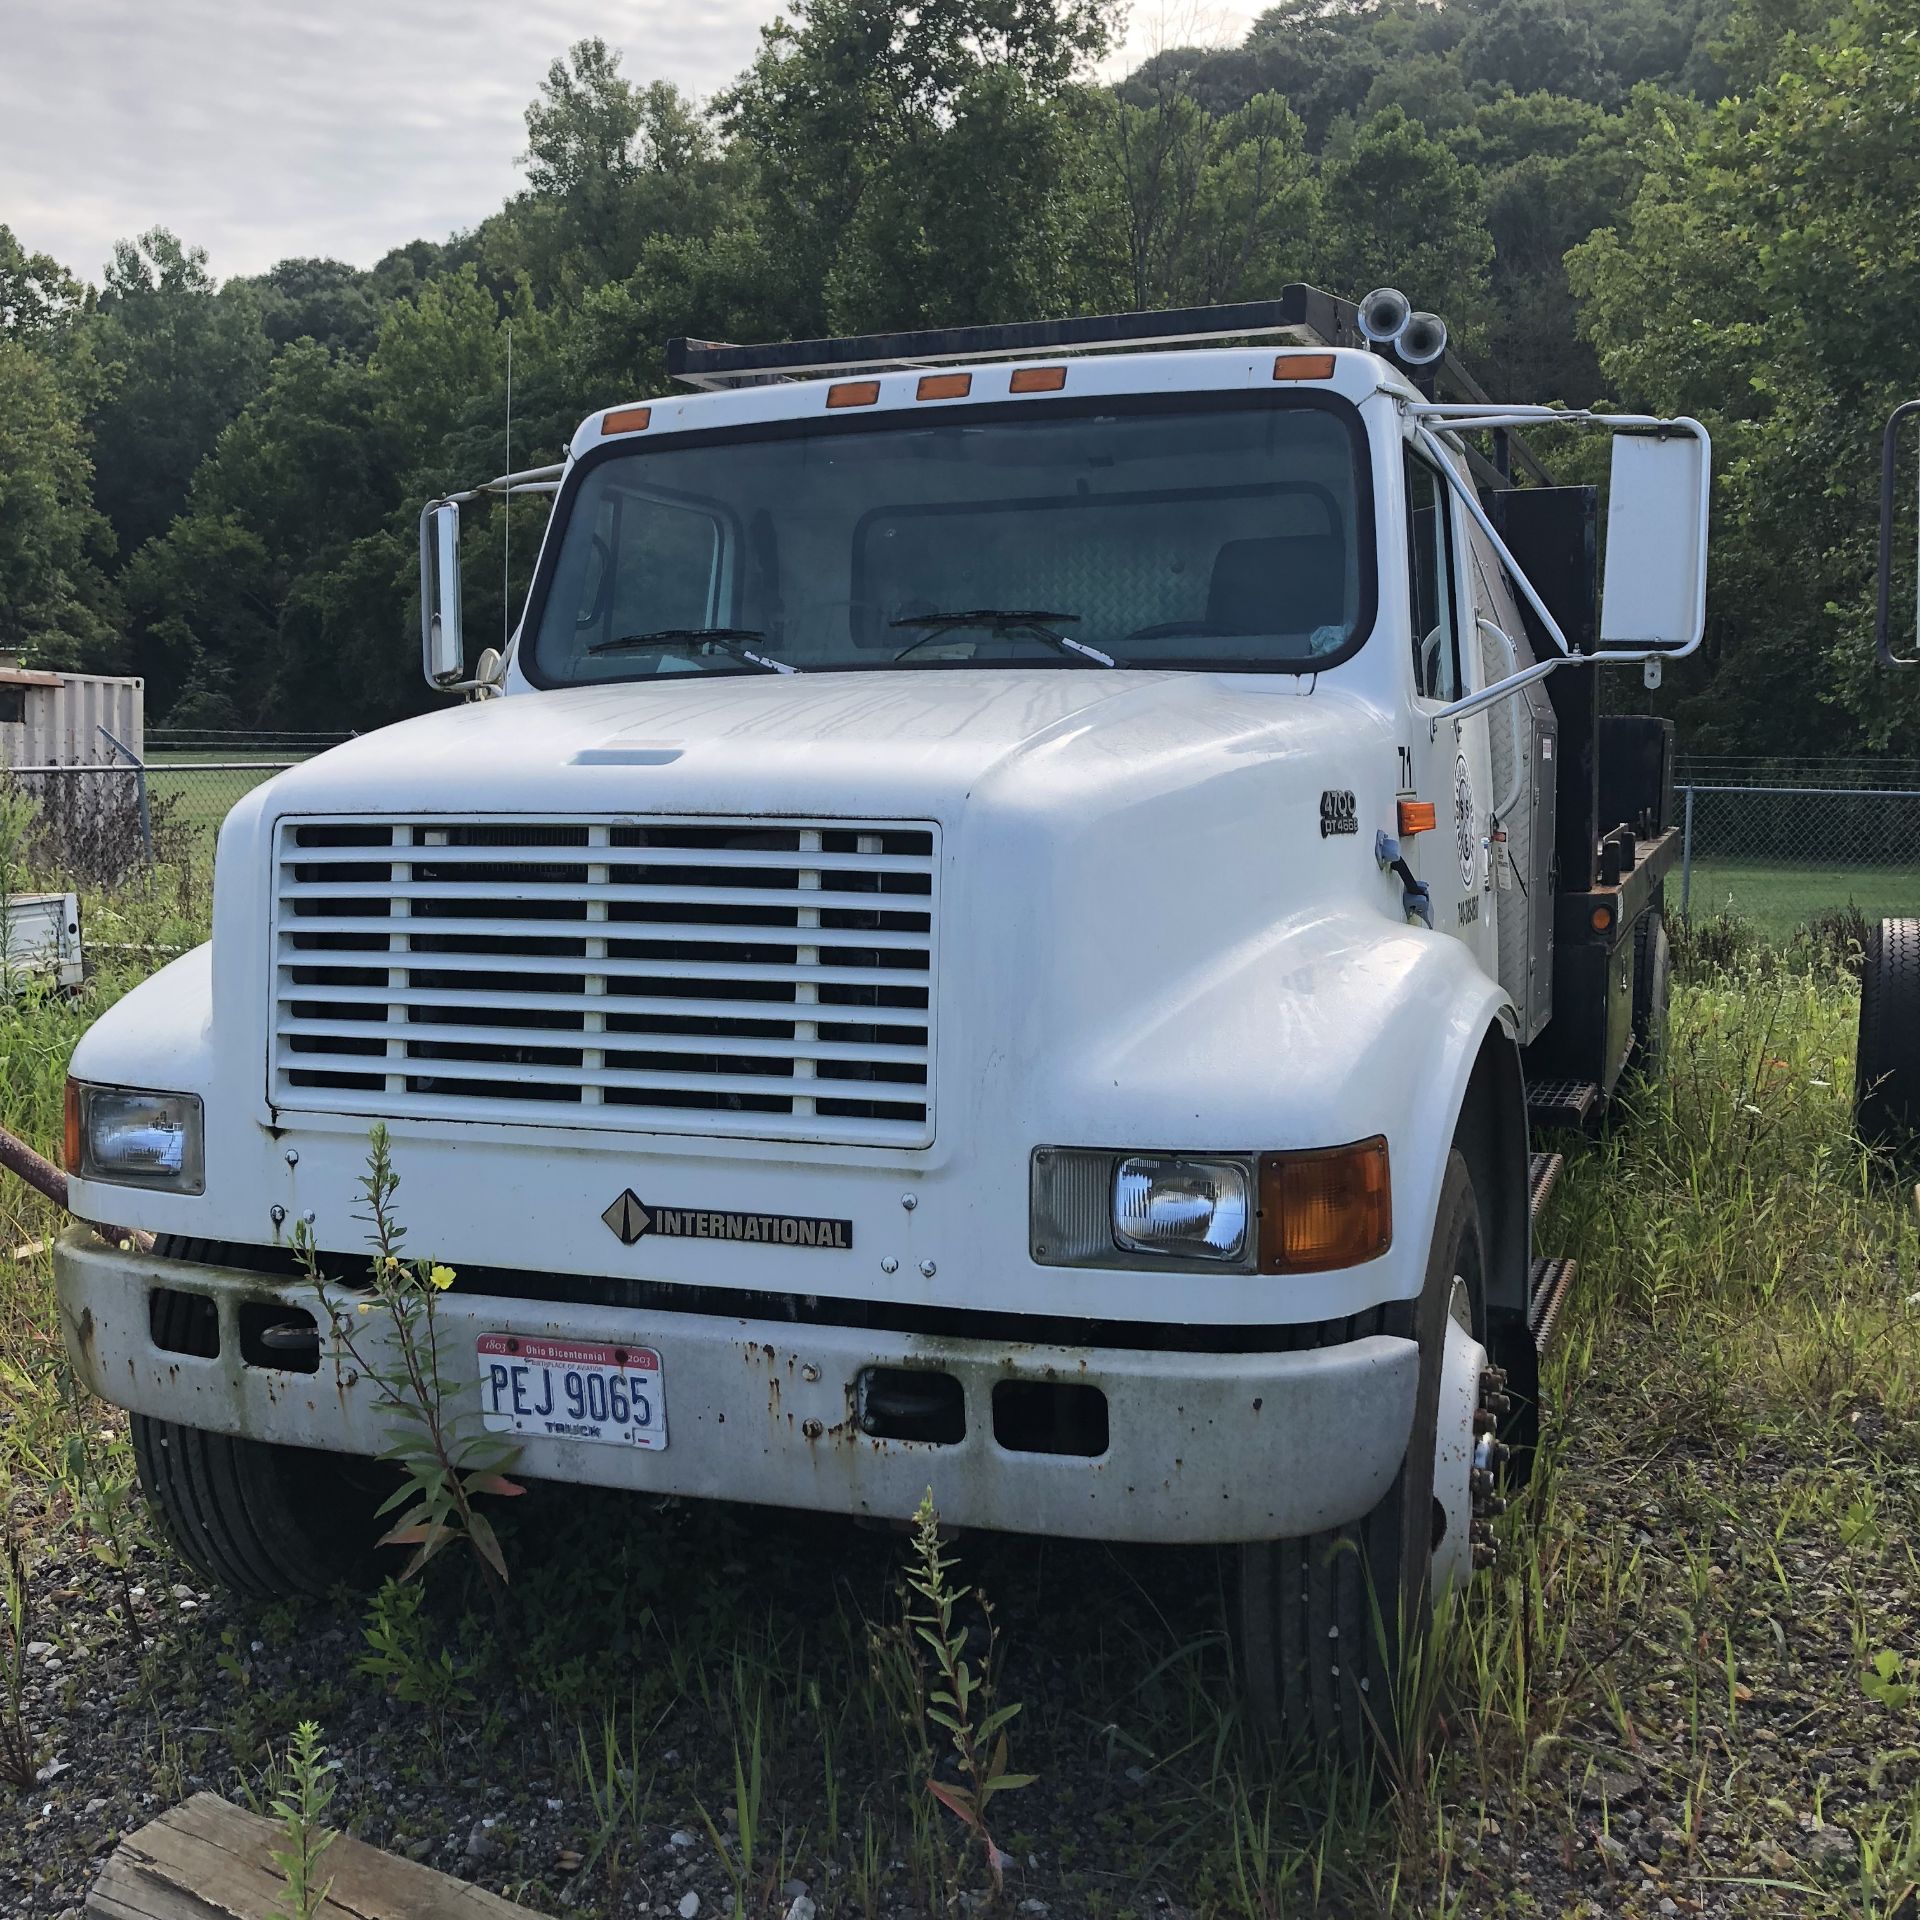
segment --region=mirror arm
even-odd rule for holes
[[[1883,437],[1875,628],[1875,648],[1879,663],[1892,669],[1920,663],[1920,655],[1899,656],[1893,650],[1890,635],[1894,505],[1897,482],[1898,428],[1905,417],[1920,411],[1920,400],[1911,400],[1898,406],[1888,419]]]
[[[1509,576],[1517,585],[1564,658],[1574,653],[1559,625],[1487,516],[1470,484],[1459,473],[1448,450],[1428,426],[1416,421],[1414,433],[1439,467],[1448,484],[1492,546]]]
[[[456,504],[462,504],[486,497],[527,493],[554,493],[558,491],[565,469],[565,462],[501,475],[470,489],[444,496],[444,500]]]
[[[1524,687],[1542,679],[1566,663],[1570,656],[1558,655],[1547,659],[1452,703],[1430,711],[1430,738],[1436,735],[1441,721],[1462,719],[1516,693]],[[1586,664],[1590,663],[1586,656],[1571,656]]]

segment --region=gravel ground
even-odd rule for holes
[[[1912,1895],[1861,1893],[1863,1847],[1920,1794],[1916,1723],[1862,1694],[1862,1646],[1919,1658],[1910,1532],[1916,1464],[1858,1425],[1830,1453],[1694,1429],[1650,1433],[1624,1394],[1594,1389],[1578,1437],[1537,1514],[1545,1599],[1573,1617],[1563,1646],[1544,1610],[1525,1725],[1461,1698],[1446,1705],[1437,1791],[1419,1805],[1327,1815],[1324,1784],[1246,1774],[1218,1708],[1227,1691],[1217,1571],[1209,1558],[967,1538],[962,1572],[994,1593],[1005,1654],[1003,1698],[1023,1700],[1014,1760],[1041,1780],[1008,1800],[998,1836],[1015,1858],[1002,1907],[1029,1915],[1307,1912],[1316,1856],[1326,1912],[1604,1916],[1853,1914],[1920,1920]],[[410,1630],[429,1659],[447,1655],[450,1697],[423,1704],[360,1670],[369,1618],[363,1601],[247,1610],[194,1584],[151,1545],[136,1553],[130,1579],[144,1651],[134,1651],[115,1578],[63,1528],[39,1536],[26,1707],[42,1781],[0,1828],[0,1912],[24,1920],[77,1915],[94,1872],[120,1835],[201,1787],[245,1799],[298,1718],[318,1719],[341,1771],[336,1817],[367,1839],[556,1915],[727,1915],[735,1897],[715,1832],[737,1853],[734,1768],[743,1659],[765,1702],[765,1785],[747,1913],[906,1915],[929,1911],[914,1865],[911,1768],[868,1675],[862,1618],[885,1616],[897,1539],[794,1517],[683,1507],[662,1512],[554,1490],[526,1503],[508,1542],[522,1579],[499,1617],[457,1567],[438,1578]],[[1274,1840],[1264,1907],[1240,1888],[1264,1817]],[[625,1779],[631,1804],[606,1844],[592,1788]],[[642,1560],[579,1575],[615,1532]],[[971,1870],[960,1906],[983,1904],[984,1875]],[[607,1708],[621,1747],[602,1767]]]

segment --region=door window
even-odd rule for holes
[[[1429,463],[1409,452],[1405,457],[1408,505],[1408,570],[1412,616],[1411,640],[1417,685],[1421,695],[1444,702],[1459,698],[1464,690],[1459,660],[1451,514],[1446,481]]]

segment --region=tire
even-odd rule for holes
[[[1644,1081],[1655,1081],[1664,1073],[1667,1055],[1671,969],[1671,947],[1661,906],[1655,903],[1641,918],[1634,930],[1634,971],[1632,997],[1632,1065]]]
[[[1380,1332],[1416,1338],[1421,1352],[1416,1404],[1407,1453],[1393,1485],[1373,1511],[1356,1523],[1296,1539],[1249,1543],[1240,1549],[1238,1632],[1243,1690],[1253,1722],[1288,1750],[1367,1769],[1380,1762],[1390,1776],[1399,1752],[1401,1675],[1424,1638],[1433,1611],[1429,1581],[1435,1537],[1434,1479],[1443,1340],[1455,1276],[1466,1280],[1477,1326],[1482,1319],[1487,1245],[1483,1216],[1467,1163],[1457,1148],[1449,1153],[1422,1295],[1348,1324],[1344,1338]]]
[[[375,1462],[212,1432],[134,1413],[130,1431],[140,1483],[162,1530],[181,1557],[210,1581],[254,1601],[326,1594],[339,1586],[369,1586],[375,1577],[373,1548],[383,1526],[376,1511],[396,1481]],[[164,1343],[193,1351],[199,1296],[172,1292],[155,1302],[155,1335]],[[218,1264],[226,1250],[216,1243],[161,1235],[155,1251],[164,1256]]]
[[[1863,957],[1854,1108],[1855,1133],[1867,1145],[1888,1150],[1902,1166],[1914,1164],[1920,1144],[1920,918],[1883,919],[1869,935]]]

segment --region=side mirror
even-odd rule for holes
[[[1689,653],[1698,645],[1704,632],[1710,453],[1706,433],[1692,421],[1676,421],[1656,430],[1616,432],[1612,441],[1600,615],[1599,651]]]
[[[459,564],[459,508],[454,501],[441,501],[424,508],[420,521],[422,660],[424,676],[430,686],[440,691],[458,684],[465,675],[464,641],[461,622],[461,588]]]

